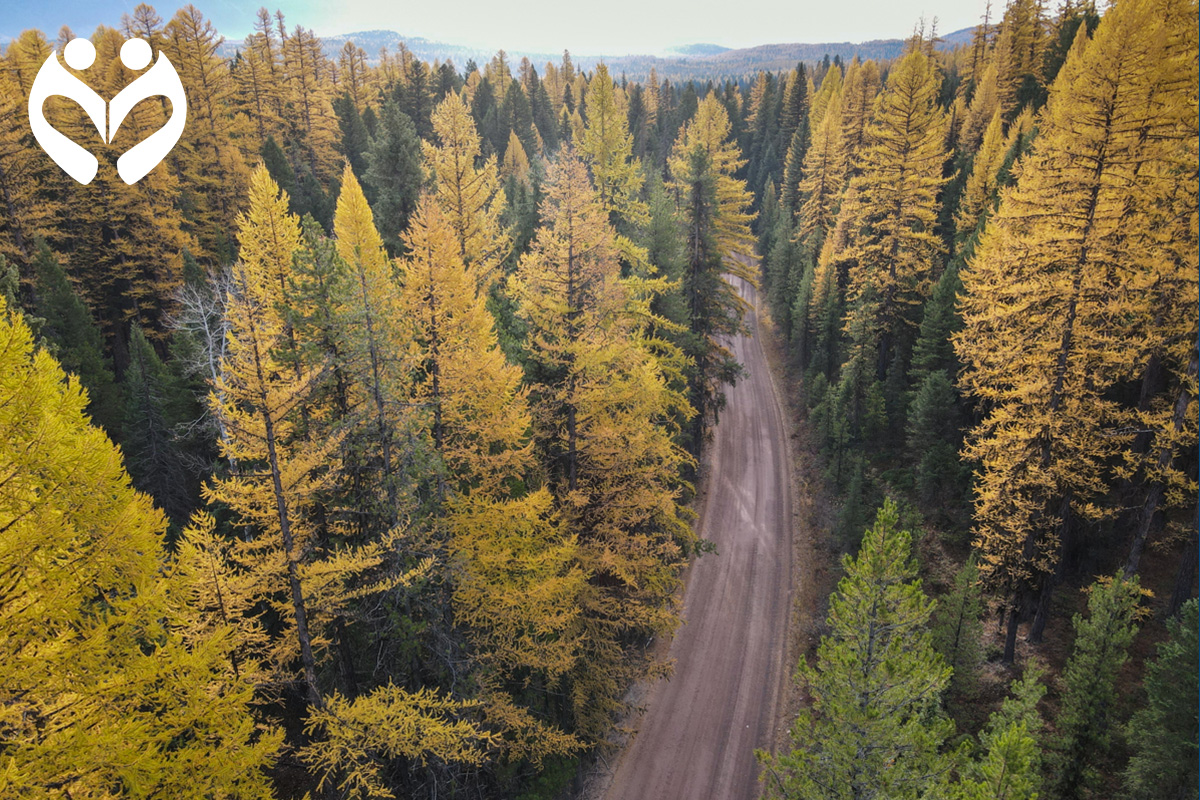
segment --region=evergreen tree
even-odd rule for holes
[[[121,429],[120,395],[104,350],[104,342],[90,312],[77,293],[62,268],[57,257],[43,241],[38,241],[34,258],[36,313],[43,321],[39,331],[63,369],[77,376],[87,393],[88,401],[87,410],[92,419],[115,439],[119,437]]]
[[[830,602],[829,634],[822,638],[814,667],[802,662],[798,671],[813,699],[813,710],[804,712],[791,730],[796,749],[771,761],[784,796],[798,798],[913,798],[934,796],[950,764],[939,751],[954,725],[940,713],[941,694],[950,679],[950,670],[934,648],[928,626],[935,605],[923,593],[911,553],[911,533],[899,529],[899,516],[895,503],[887,499],[864,538],[857,558],[843,557],[845,574]]]
[[[370,137],[355,102],[349,93],[344,93],[333,102],[333,109],[336,114],[341,134],[340,148],[357,177],[363,178],[367,168],[365,155],[370,145]]]
[[[953,337],[962,327],[962,321],[957,308],[958,298],[961,291],[960,266],[967,251],[959,255],[949,263],[939,278],[931,296],[924,308],[921,324],[913,351],[909,376],[914,384],[919,385],[932,371],[943,370],[948,375],[957,374],[959,365],[953,346]]]
[[[383,105],[376,132],[365,155],[367,168],[362,177],[363,182],[374,191],[372,210],[385,244],[391,253],[400,253],[402,246],[401,237],[416,206],[424,177],[421,164],[421,144],[412,121],[390,100]]]
[[[940,369],[926,374],[917,387],[908,408],[906,429],[909,458],[916,462],[915,478],[918,495],[929,507],[946,508],[963,495],[965,472],[958,459],[958,413],[955,390],[946,370]]]
[[[777,152],[784,155],[789,163],[794,157],[801,164],[810,139],[809,116],[808,75],[805,65],[802,61],[788,76],[781,110],[779,139],[777,145]]]
[[[1137,630],[1139,615],[1138,604],[1142,594],[1137,577],[1128,579],[1118,576],[1098,580],[1089,590],[1087,619],[1077,614],[1073,619],[1076,637],[1071,656],[1062,674],[1062,702],[1055,724],[1057,735],[1051,745],[1050,771],[1052,796],[1064,800],[1086,797],[1097,779],[1097,769],[1106,755],[1118,726],[1114,717],[1118,698],[1117,680]]]
[[[262,161],[272,179],[288,197],[290,210],[299,216],[313,213],[313,209],[308,204],[305,196],[300,190],[295,171],[283,150],[276,141],[274,137],[269,135],[260,150]]]
[[[1159,645],[1156,658],[1147,665],[1144,684],[1148,700],[1134,714],[1124,732],[1133,752],[1124,775],[1126,796],[1134,800],[1190,800],[1200,787],[1197,765],[1198,700],[1196,662],[1200,624],[1197,601],[1193,599],[1184,605],[1179,615],[1167,621],[1168,639]]]
[[[198,486],[187,470],[176,434],[176,426],[185,419],[188,405],[184,387],[180,387],[164,365],[140,328],[134,328],[130,340],[130,364],[121,387],[124,391],[124,411],[122,445],[127,467],[132,477],[134,486],[150,495],[175,523],[183,523],[196,505]]]
[[[731,140],[729,117],[714,93],[708,95],[681,133],[668,162],[674,188],[681,198],[681,215],[685,223],[687,262],[682,286],[688,306],[690,338],[687,350],[696,365],[691,387],[691,403],[697,411],[692,430],[692,447],[697,453],[723,402],[722,385],[734,381],[740,368],[723,340],[740,329],[747,304],[723,275],[727,274],[754,282],[749,267],[736,257],[748,255],[753,240],[748,226],[753,217],[747,212],[751,199],[744,182],[733,176],[744,164]]]
[[[952,669],[950,688],[961,696],[971,693],[977,680],[977,674],[982,662],[982,648],[983,628],[982,621],[983,605],[976,561],[973,554],[955,576],[950,593],[940,602],[933,619],[932,628],[934,646]]]
[[[953,800],[1038,800],[1042,782],[1040,771],[1041,755],[1038,738],[1043,724],[1036,706],[1045,692],[1045,687],[1040,681],[1043,671],[1034,663],[1026,666],[1023,677],[1013,681],[1010,697],[1004,700],[1001,708],[990,715],[987,726],[980,736],[980,745],[985,749],[981,760],[967,762],[960,770],[960,779],[949,788],[948,796]]]
[[[506,121],[510,134],[515,134],[527,153],[539,153],[540,149],[532,115],[532,111],[528,96],[521,84],[513,79],[504,94],[504,101],[500,109],[501,120]],[[501,148],[497,148],[497,154],[501,153]]]
[[[536,68],[531,68],[529,81],[526,87],[530,102],[533,121],[536,132],[542,143],[544,152],[551,153],[558,149],[558,131],[554,109],[551,99],[545,85],[539,78]]]

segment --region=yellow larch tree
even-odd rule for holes
[[[479,666],[474,677],[479,682],[486,720],[499,728],[507,757],[539,763],[549,755],[567,755],[581,748],[580,740],[530,708],[529,695],[560,692],[583,652],[580,637],[580,596],[585,584],[575,536],[567,533],[549,490],[542,488],[520,497],[495,499],[476,492],[449,500],[447,516],[454,562],[454,623],[466,632]]]
[[[122,124],[112,142],[103,145],[94,127],[75,103],[53,97],[45,106],[55,125],[77,141],[88,142],[101,163],[95,179],[85,187],[68,180],[63,183],[63,215],[71,226],[70,246],[62,254],[110,344],[119,370],[127,357],[129,323],[137,323],[152,337],[161,336],[176,288],[182,283],[182,251],[198,246],[175,199],[180,195],[181,181],[167,163],[160,164],[133,185],[127,185],[116,172],[117,157],[166,123],[165,109],[159,101],[139,103]],[[88,84],[104,97],[113,97],[136,76],[121,63],[119,55],[125,38],[118,30],[101,26],[91,39],[96,51],[96,63],[85,72]]]
[[[1159,508],[1192,508],[1198,484],[1185,468],[1180,455],[1197,444],[1198,323],[1195,311],[1198,302],[1200,217],[1197,206],[1200,195],[1200,115],[1197,108],[1197,29],[1191,22],[1197,11],[1195,2],[1159,5],[1166,37],[1164,57],[1160,67],[1168,92],[1163,101],[1165,116],[1159,135],[1165,146],[1160,162],[1147,172],[1145,205],[1152,216],[1148,227],[1158,233],[1154,239],[1159,248],[1143,273],[1144,290],[1137,295],[1143,303],[1133,338],[1144,343],[1145,351],[1139,358],[1144,386],[1152,383],[1156,366],[1170,376],[1166,391],[1126,412],[1133,427],[1151,432],[1143,447],[1139,441],[1126,456],[1131,474],[1139,473],[1146,490],[1124,568],[1127,574],[1135,573]]]
[[[528,187],[530,183],[529,177],[530,165],[529,159],[521,142],[514,131],[510,131],[509,139],[505,149],[504,157],[501,167],[501,175],[506,178],[513,178]]]
[[[278,731],[256,725],[249,712],[255,689],[252,676],[230,666],[239,639],[234,625],[195,626],[186,601],[186,584],[173,573],[165,555],[166,519],[147,496],[133,491],[119,451],[85,414],[87,398],[75,377],[66,375],[45,349],[36,348],[29,327],[0,300],[0,573],[4,574],[0,605],[0,793],[7,797],[128,797],[205,795],[271,798],[266,771],[283,738]]]
[[[408,254],[400,264],[402,281],[401,312],[413,322],[419,358],[414,399],[430,408],[433,440],[444,461],[449,480],[445,508],[454,562],[453,603],[456,623],[465,628],[483,668],[479,675],[487,719],[500,726],[509,756],[539,761],[547,755],[573,752],[579,742],[518,704],[520,677],[533,675],[542,691],[556,687],[574,663],[578,649],[576,629],[583,571],[575,564],[575,538],[566,535],[545,488],[523,496],[520,491],[532,465],[531,424],[520,368],[505,361],[484,296],[476,294],[473,276],[461,260],[455,235],[436,200],[425,194],[405,236]]]
[[[834,112],[825,114],[819,127],[815,129],[812,143],[805,157],[803,175],[799,187],[801,202],[796,233],[797,239],[804,239],[819,231],[822,236],[830,229],[835,219],[838,202],[843,188],[846,171],[845,152],[842,136],[843,129],[840,118],[841,95],[839,91],[830,98],[828,108]]]
[[[621,280],[615,234],[583,164],[568,154],[552,166],[540,230],[531,250],[522,260],[509,286],[529,327],[528,341],[535,431],[540,449],[551,466],[551,483],[563,521],[578,538],[578,561],[588,581],[581,594],[581,655],[571,674],[571,694],[578,733],[588,742],[596,741],[610,724],[626,683],[653,666],[632,640],[672,629],[678,620],[670,601],[678,564],[694,540],[680,497],[683,487],[679,475],[691,460],[673,441],[672,419],[692,413],[683,397],[669,388],[657,360],[646,347],[641,330],[650,316],[646,300],[637,298]]]
[[[999,29],[994,50],[991,55],[997,70],[997,96],[1000,109],[1006,117],[1011,118],[1025,105],[1035,99],[1041,87],[1042,70],[1048,30],[1043,16],[1044,6],[1040,0],[1013,0],[1007,4]]]
[[[867,132],[876,99],[881,87],[881,79],[878,65],[872,60],[861,64],[856,58],[847,70],[844,82],[839,93],[841,101],[839,110],[842,146],[844,150],[843,163],[847,172],[846,179],[850,179],[858,173],[857,166],[860,153],[867,143]]]
[[[17,83],[22,95],[27,97],[38,72],[53,48],[40,30],[25,30],[6,48],[4,59],[6,70]]]
[[[351,41],[346,41],[339,55],[338,62],[339,90],[349,95],[359,113],[366,110],[370,96],[370,78],[366,52]]]
[[[243,529],[224,557],[232,574],[222,600],[243,617],[276,619],[263,654],[270,679],[302,685],[308,710],[305,744],[298,750],[325,783],[334,782],[382,797],[391,797],[381,780],[379,763],[405,756],[482,763],[493,739],[476,721],[478,705],[424,690],[412,692],[388,684],[353,698],[320,690],[317,667],[329,657],[339,621],[348,618],[351,604],[426,576],[433,564],[428,558],[404,573],[394,567],[400,529],[359,546],[332,546],[318,510],[338,475],[338,433],[316,442],[298,434],[299,411],[323,377],[324,365],[311,366],[298,375],[287,353],[287,327],[274,264],[293,258],[302,245],[299,224],[263,166],[252,174],[249,212],[239,217],[241,260],[234,266],[233,288],[226,301],[228,341],[210,403],[218,407],[228,430],[221,452],[238,463],[238,472],[208,484],[204,496],[231,507]],[[210,523],[190,532],[189,538],[215,562]],[[298,661],[301,678],[295,682],[292,671]]]
[[[649,221],[648,205],[640,197],[644,180],[639,162],[633,157],[633,138],[629,131],[627,115],[618,102],[606,65],[598,64],[583,106],[587,120],[585,132],[578,145],[580,153],[590,168],[596,188],[610,216],[610,221],[620,233],[619,244],[626,262],[644,268],[647,257],[645,250],[629,241],[629,234]]]
[[[0,210],[0,253],[26,268],[35,254],[34,240],[39,237],[55,240],[56,219],[62,212],[61,203],[51,199],[47,190],[54,179],[54,167],[39,149],[28,147],[29,129],[25,98],[16,80],[5,71],[0,71]]]
[[[428,405],[432,418],[432,436],[457,489],[493,497],[502,496],[504,483],[521,479],[530,466],[529,419],[519,367],[508,364],[500,348],[485,296],[476,293],[472,272],[463,264],[454,232],[439,205],[428,194],[422,198],[405,239],[410,254],[399,264],[404,289],[400,299],[402,314],[412,322],[418,354],[416,398]]]
[[[481,290],[491,286],[499,277],[497,271],[511,249],[511,240],[501,221],[507,202],[500,178],[495,156],[490,156],[480,167],[475,166],[480,154],[480,137],[466,103],[456,94],[450,94],[438,105],[431,116],[436,142],[422,142],[425,160],[433,176],[435,196],[458,241],[460,257],[473,274],[477,285]]]
[[[975,231],[984,213],[994,203],[999,170],[1006,154],[1003,119],[997,108],[982,137],[982,142],[974,152],[971,171],[955,216],[957,232],[960,237],[964,237]]]
[[[265,8],[260,8],[254,26],[255,32],[246,37],[240,59],[232,63],[231,68],[237,88],[235,99],[239,107],[252,120],[260,145],[271,135],[282,139],[283,123],[283,100],[282,69],[279,62],[281,54],[279,45],[275,40],[275,33],[269,13]]]
[[[997,75],[995,60],[989,60],[982,77],[977,85],[961,125],[958,138],[958,145],[964,152],[973,152],[981,147],[993,117],[998,114],[1003,117],[998,94]]]
[[[843,84],[843,75],[839,66],[833,64],[823,77],[819,90],[814,93],[810,92],[812,99],[810,110],[810,125],[812,130],[816,131],[825,117],[833,95],[840,92]]]
[[[290,264],[300,246],[299,221],[287,211],[287,196],[282,194],[261,165],[251,177],[249,212],[239,216],[240,261],[233,268],[233,289],[225,302],[229,330],[226,350],[210,402],[226,424],[228,438],[221,443],[224,456],[239,462],[238,474],[216,479],[205,487],[206,499],[228,504],[253,534],[240,541],[236,558],[257,575],[254,588],[260,599],[270,598],[291,628],[271,653],[270,664],[285,675],[298,653],[307,703],[318,709],[322,702],[317,680],[309,596],[302,582],[302,567],[315,533],[309,514],[317,492],[327,485],[337,465],[332,460],[336,439],[309,444],[295,435],[296,419],[321,374],[317,367],[298,374],[279,354],[286,346],[288,327],[281,315],[282,293],[275,274],[281,264]]]
[[[917,322],[916,311],[930,292],[941,244],[934,230],[938,211],[937,199],[946,158],[946,115],[937,104],[940,81],[934,62],[919,48],[914,48],[892,69],[867,132],[866,146],[859,155],[860,174],[852,183],[856,195],[844,202],[839,213],[847,216],[849,240],[845,257],[850,260],[848,298],[852,302],[869,282],[878,294],[879,360],[881,374],[891,360],[896,343],[905,339]]]
[[[1039,641],[1067,528],[1077,519],[1100,520],[1114,513],[1097,502],[1114,480],[1109,464],[1132,444],[1130,414],[1108,390],[1146,368],[1147,350],[1159,350],[1186,396],[1195,397],[1194,332],[1174,332],[1147,344],[1146,333],[1154,328],[1164,287],[1195,296],[1195,254],[1184,252],[1195,239],[1195,199],[1188,221],[1167,223],[1163,211],[1194,186],[1179,186],[1195,168],[1194,88],[1180,79],[1181,65],[1195,59],[1195,34],[1186,35],[1188,13],[1160,0],[1129,0],[1110,9],[1090,43],[1083,26],[1055,83],[1039,125],[1038,147],[1018,164],[1016,185],[1005,191],[963,278],[963,329],[954,344],[964,366],[959,385],[986,408],[986,418],[972,431],[964,455],[979,463],[975,533],[984,577],[1009,600],[1004,659],[1012,661],[1022,605],[1036,592],[1041,597],[1029,638]],[[1155,406],[1155,427],[1166,444],[1194,437],[1194,426],[1173,433],[1174,398]],[[1181,233],[1179,244],[1167,239]]]
[[[247,164],[251,151],[244,119],[233,114],[232,99],[235,86],[228,66],[217,53],[224,40],[196,8],[189,4],[177,12],[164,31],[163,49],[178,72],[188,98],[188,123],[180,143],[170,154],[183,177],[184,204],[192,209],[188,221],[202,248],[196,256],[210,256],[226,262],[233,254],[230,238],[238,207],[238,199],[244,195],[249,176]]]
[[[323,53],[320,39],[310,30],[297,26],[292,34],[282,38],[281,52],[283,103],[283,114],[286,124],[286,135],[291,147],[307,156],[306,163],[318,180],[328,183],[336,176],[341,157],[338,151],[338,124],[332,106],[332,90],[328,63]]]
[[[1002,168],[1020,137],[1026,135],[1032,130],[1034,117],[1031,109],[1026,108],[1008,127],[1008,133],[1004,134],[1004,122],[997,108],[983,136],[982,143],[974,154],[971,170],[955,215],[957,236],[965,238],[977,229],[980,223],[996,203]]]
[[[359,426],[366,435],[353,437],[369,455],[366,463],[380,472],[385,504],[381,515],[389,527],[396,523],[400,514],[398,450],[400,433],[417,423],[410,412],[401,411],[411,395],[411,372],[417,360],[412,345],[412,320],[403,312],[396,280],[367,200],[349,165],[345,165],[334,220],[337,253],[347,266],[349,277],[338,311],[338,325],[343,329],[341,345],[350,381],[354,387],[363,420]]]

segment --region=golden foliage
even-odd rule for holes
[[[161,540],[167,521],[146,496],[133,492],[116,447],[85,417],[86,396],[45,351],[35,351],[31,333],[20,317],[9,319],[0,298],[0,575],[0,763],[0,792],[9,797],[62,796],[95,797],[209,794],[267,798],[271,795],[263,770],[281,743],[279,732],[256,726],[248,713],[254,684],[228,667],[239,643],[235,626],[218,623],[198,627],[187,604],[190,571],[168,573]]]
[[[480,138],[465,102],[457,94],[450,94],[438,105],[431,118],[437,143],[423,142],[423,152],[434,182],[434,194],[457,239],[460,258],[471,271],[478,286],[485,289],[498,279],[497,270],[510,251],[511,241],[500,220],[507,203],[500,181],[496,158],[491,156],[477,169],[476,162],[480,154]]]
[[[988,415],[972,432],[965,455],[981,464],[976,501],[976,537],[984,556],[982,571],[996,584],[1012,590],[1054,567],[1059,556],[1059,527],[1068,514],[1096,521],[1113,513],[1097,502],[1113,480],[1108,465],[1131,445],[1135,423],[1159,431],[1168,450],[1195,439],[1194,420],[1177,429],[1173,422],[1175,399],[1156,404],[1150,416],[1123,406],[1110,388],[1141,373],[1150,357],[1162,359],[1178,382],[1185,403],[1195,403],[1195,315],[1184,311],[1196,297],[1196,153],[1195,36],[1185,12],[1159,0],[1129,0],[1108,11],[1090,43],[1082,27],[1041,116],[1036,150],[1017,165],[1017,184],[1006,191],[964,276],[963,330],[954,343],[965,366],[959,385],[984,405]]]
[[[486,296],[478,293],[473,275],[462,262],[454,232],[438,204],[428,194],[422,198],[404,239],[410,254],[399,264],[404,288],[400,301],[403,316],[413,324],[418,357],[416,397],[430,406],[434,441],[457,488],[486,497],[502,496],[506,483],[520,481],[530,464],[531,449],[528,439],[530,422],[519,368],[508,363],[499,347],[492,317],[486,306]]]

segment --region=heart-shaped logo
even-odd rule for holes
[[[93,90],[63,67],[53,51],[40,69],[30,90],[28,104],[30,125],[36,141],[64,171],[79,183],[87,185],[95,178],[99,163],[97,158],[50,125],[43,113],[44,102],[51,96],[63,96],[78,103],[94,124],[103,141],[111,143],[125,118],[141,99],[163,95],[172,102],[171,116],[163,127],[119,157],[117,163],[118,174],[128,185],[137,182],[165,158],[178,141],[186,124],[186,95],[177,73],[161,51],[153,66],[118,93],[109,104]],[[95,62],[96,50],[89,40],[77,38],[67,43],[61,54],[67,65],[76,70],[86,70]],[[129,39],[121,46],[120,59],[126,67],[135,71],[143,69],[153,60],[150,45],[142,39]]]

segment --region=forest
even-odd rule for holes
[[[265,8],[234,48],[192,4],[165,18],[148,4],[90,34],[95,63],[73,73],[108,99],[137,76],[119,57],[126,39],[143,38],[171,61],[187,93],[187,125],[176,148],[142,180],[126,186],[114,163],[173,113],[165,98],[144,99],[106,143],[77,104],[51,96],[46,119],[101,160],[95,180],[78,185],[33,142],[27,108],[35,75],[77,35],[27,30],[4,48],[0,72],[0,797],[569,798],[636,708],[628,690],[678,668],[654,646],[682,624],[681,579],[691,560],[723,557],[695,526],[710,436],[742,371],[728,344],[756,310],[782,356],[778,376],[823,513],[813,537],[829,580],[816,639],[795,665],[789,745],[757,752],[764,797],[1001,800],[1196,797],[1198,745],[1197,473],[1200,199],[1197,9],[1195,0],[1014,1],[987,8],[970,44],[948,48],[922,23],[896,59],[798,62],[792,70],[680,83],[552,62],[425,63],[402,46],[369,54],[349,40],[332,60],[313,31]],[[758,310],[733,290],[731,275],[759,286]]]

